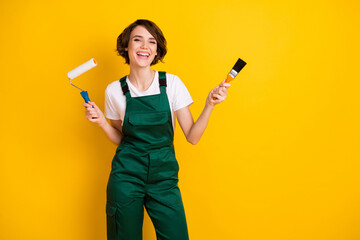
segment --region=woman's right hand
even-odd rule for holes
[[[104,115],[95,103],[90,101],[86,103],[82,103],[85,108],[85,115],[88,120],[92,122],[97,123],[100,127],[106,123],[107,122],[104,116]]]

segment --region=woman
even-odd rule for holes
[[[108,85],[105,93],[105,116],[111,120],[111,126],[107,121],[101,111],[94,102],[84,103],[86,118],[90,121],[96,123],[102,128],[109,139],[118,146],[112,162],[112,168],[107,187],[107,202],[106,207],[108,240],[118,239],[135,240],[142,239],[143,207],[144,205],[155,227],[157,239],[162,240],[182,240],[189,239],[184,209],[178,183],[178,174],[179,168],[175,155],[173,143],[175,120],[175,115],[189,143],[195,144],[199,141],[207,125],[211,113],[215,105],[223,101],[226,97],[229,84],[223,82],[209,93],[203,112],[195,123],[189,108],[193,101],[185,86],[177,76],[169,73],[154,71],[150,67],[163,59],[166,53],[166,41],[160,29],[152,21],[140,19],[129,25],[119,36],[117,42],[117,50],[130,66],[130,74]]]

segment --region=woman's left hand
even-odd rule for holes
[[[221,84],[220,84],[210,91],[210,92],[207,98],[206,104],[209,104],[210,106],[214,106],[219,103],[224,101],[227,95],[227,90],[230,86],[230,83],[225,83],[225,80],[223,80]]]

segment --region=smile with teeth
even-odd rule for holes
[[[139,56],[148,58],[150,55],[151,54],[147,53],[138,52],[137,55]]]

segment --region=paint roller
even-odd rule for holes
[[[86,103],[90,101],[87,91],[85,91],[71,83],[71,80],[79,76],[80,75],[98,65],[94,58],[93,58],[88,61],[84,63],[72,70],[67,73],[67,75],[69,79],[71,85],[82,91],[80,93]]]

